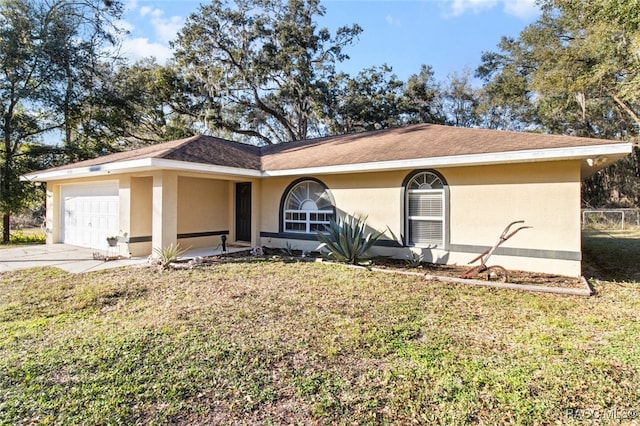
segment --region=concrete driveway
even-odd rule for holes
[[[93,259],[93,253],[98,252],[105,254],[101,250],[73,246],[62,244],[51,244],[49,245],[35,245],[4,249],[0,249],[0,272],[5,272],[28,268],[49,266],[59,268],[71,273],[81,273],[125,266],[142,265],[147,262],[147,258],[135,258],[109,261],[97,260]]]

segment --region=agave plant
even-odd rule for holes
[[[424,255],[413,252],[411,254],[406,256],[405,262],[409,267],[413,268],[417,268],[421,267],[423,262],[424,262]]]
[[[175,246],[172,244],[163,248],[156,248],[153,250],[156,255],[157,261],[162,269],[166,269],[170,264],[177,261],[180,256],[186,252],[186,250],[180,248],[180,244],[178,242]]]
[[[382,237],[383,233],[378,232],[365,234],[366,230],[366,217],[346,215],[346,217],[340,218],[336,221],[332,219],[326,229],[326,233],[317,231],[317,235],[318,239],[321,243],[318,248],[324,254],[329,258],[336,261],[353,264],[357,264],[363,261],[369,260],[371,257],[366,256],[366,252]]]

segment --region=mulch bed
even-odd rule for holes
[[[584,285],[579,277],[571,277],[559,275],[513,270],[507,270],[508,274],[508,283],[519,284],[542,285],[552,287],[584,288]],[[394,269],[418,272],[424,272],[424,274],[435,275],[456,278],[460,278],[469,268],[468,266],[448,265],[425,263],[420,268],[411,268],[403,260],[397,259],[385,259],[381,261],[376,261],[374,266],[381,269]],[[486,280],[486,273],[472,279]]]
[[[459,278],[469,267],[465,266],[424,263],[418,268],[410,267],[405,261],[400,259],[383,258],[374,260],[368,267],[387,270],[396,270],[400,272],[409,272],[454,278]],[[506,283],[528,285],[536,285],[550,287],[573,288],[584,289],[584,284],[579,277],[573,277],[515,270],[508,270],[508,279]],[[219,263],[232,261],[263,260],[294,261],[316,259],[321,257],[319,253],[308,253],[305,258],[300,257],[301,253],[294,252],[292,256],[280,249],[264,248],[264,255],[258,256],[251,255],[250,250],[203,258],[204,264]],[[472,278],[480,280],[487,280],[486,274]]]

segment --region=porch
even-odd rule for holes
[[[228,246],[250,247],[256,244],[257,223],[259,219],[255,213],[259,210],[254,207],[258,201],[253,182],[239,181],[226,177],[199,175],[182,175],[170,172],[162,172],[150,177],[131,177],[129,188],[129,213],[126,207],[126,184],[120,186],[121,210],[120,214],[121,226],[129,220],[128,224],[130,231],[129,244],[132,255],[149,255],[156,249],[178,244],[184,249],[189,249],[196,256],[211,255],[222,251],[223,239]]]

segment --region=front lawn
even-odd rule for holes
[[[640,282],[640,229],[636,228],[630,230],[596,229],[583,230],[583,273],[586,278],[593,278],[610,281]]]
[[[389,423],[502,424],[580,423],[593,414],[632,418],[640,400],[640,291],[635,284],[597,284],[598,295],[590,298],[538,294],[429,282],[416,278],[310,263],[285,263],[266,260],[228,263],[200,269],[159,273],[148,269],[125,269],[73,276],[52,268],[0,274],[0,424],[124,424],[333,423],[342,424]]]

